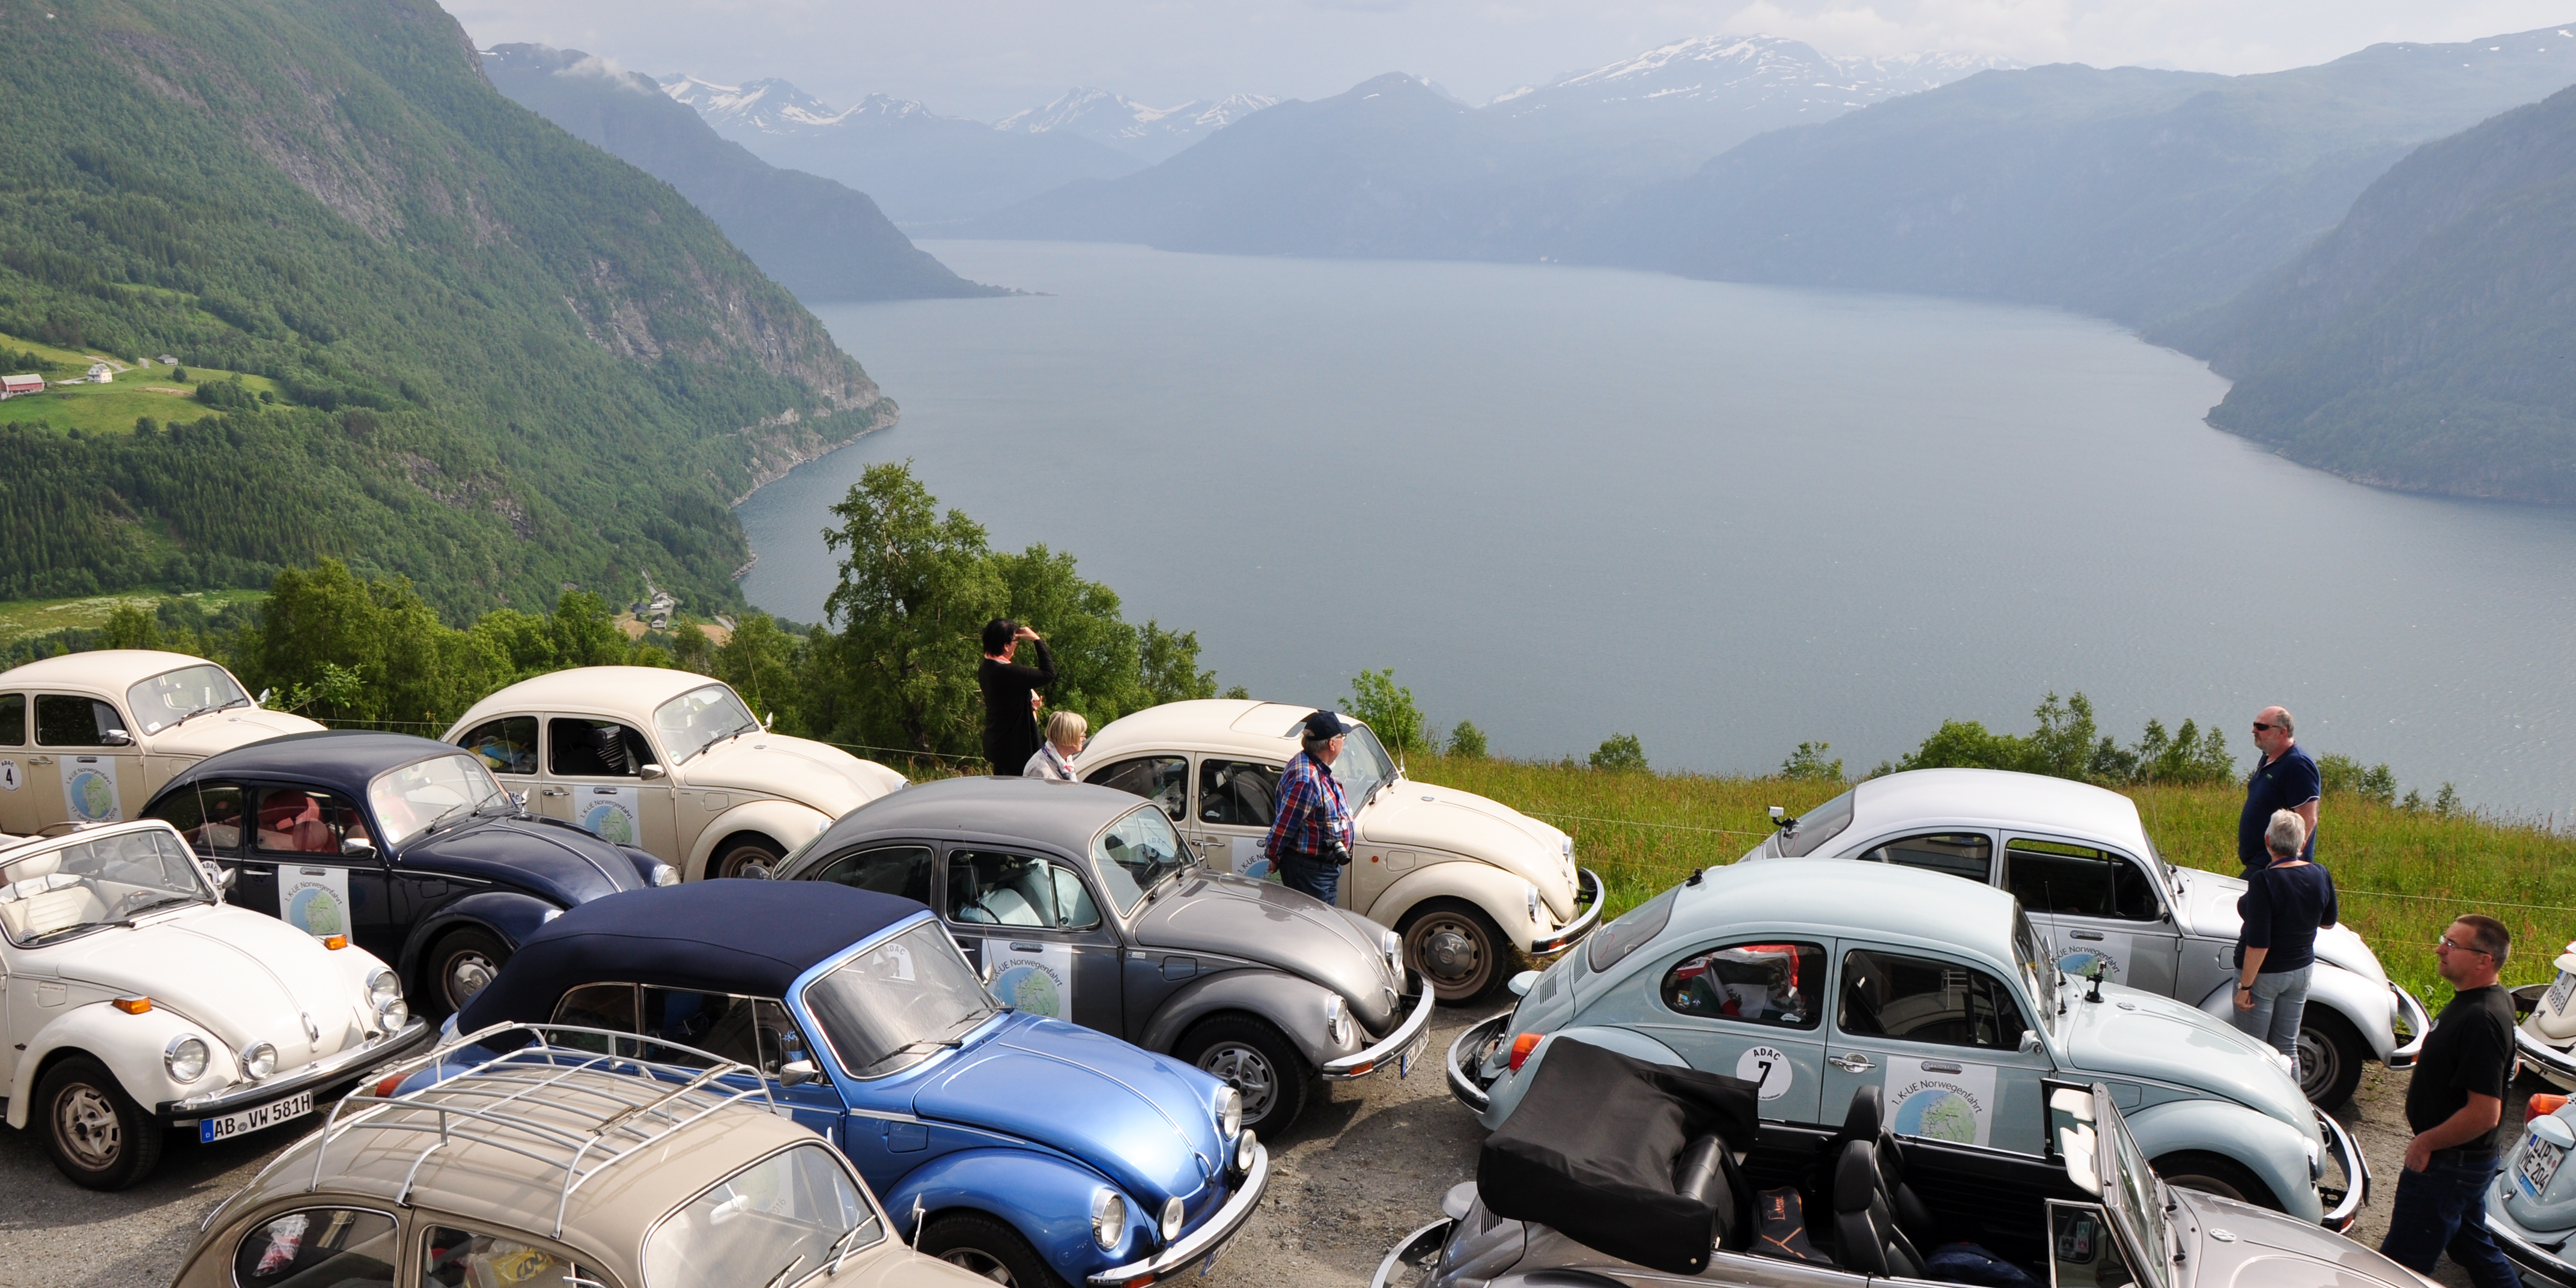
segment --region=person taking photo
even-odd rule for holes
[[[982,739],[984,755],[990,772],[996,776],[1020,776],[1031,757],[1039,752],[1041,742],[1035,717],[1036,689],[1052,683],[1057,676],[1046,643],[1032,628],[1003,617],[990,620],[981,632],[984,655],[976,671],[986,710]],[[1013,662],[1014,653],[1021,640],[1034,646],[1037,663],[1034,667]]]

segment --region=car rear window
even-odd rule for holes
[[[1677,887],[1663,893],[1597,929],[1588,941],[1586,961],[1595,974],[1610,969],[1640,946],[1656,937],[1668,923],[1678,891]]]

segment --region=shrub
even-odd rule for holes
[[[1462,720],[1451,731],[1447,745],[1447,754],[1452,757],[1468,759],[1486,759],[1489,755],[1486,735],[1469,721]]]
[[[1782,762],[1779,776],[1788,780],[1838,783],[1844,781],[1844,765],[1841,759],[1825,760],[1831,744],[1824,742],[1801,742],[1789,757]]]
[[[1645,772],[1650,768],[1639,737],[1630,733],[1621,733],[1604,740],[1588,759],[1591,768],[1598,771],[1621,772]]]
[[[1342,702],[1343,708],[1367,724],[1383,744],[1395,752],[1432,750],[1428,735],[1428,722],[1408,689],[1394,684],[1392,667],[1382,671],[1365,670],[1352,680],[1353,697]]]
[[[2393,805],[2396,800],[2396,786],[2392,770],[2384,763],[2365,768],[2352,758],[2338,754],[2330,754],[2317,759],[2324,792],[2328,795],[2345,795],[2356,796],[2384,805]]]

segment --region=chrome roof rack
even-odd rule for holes
[[[553,1237],[560,1238],[571,1193],[615,1164],[732,1104],[754,1101],[779,1114],[766,1079],[758,1070],[706,1051],[631,1033],[569,1025],[504,1023],[463,1035],[453,1045],[372,1072],[371,1083],[338,1102],[319,1134],[309,1192],[319,1190],[328,1149],[338,1136],[360,1129],[415,1132],[435,1136],[414,1159],[393,1201],[406,1204],[419,1171],[432,1154],[459,1140],[515,1154],[562,1171]],[[467,1048],[515,1033],[528,1035],[524,1045],[450,1069]],[[393,1086],[424,1069],[441,1069],[436,1082],[395,1095]],[[564,1039],[588,1040],[605,1050],[584,1049]],[[688,1061],[645,1058],[652,1051]]]

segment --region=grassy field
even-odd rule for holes
[[[103,627],[111,613],[121,605],[131,604],[149,608],[168,596],[140,592],[83,598],[0,602],[0,644],[64,629]],[[197,591],[174,597],[194,601],[211,613],[231,603],[261,598],[265,592],[254,590]]]
[[[2448,999],[2433,969],[2431,944],[2454,916],[2470,910],[2496,916],[2512,929],[2516,949],[2505,975],[2509,984],[2547,981],[2555,973],[2551,961],[2576,934],[2576,837],[2466,816],[2445,818],[2346,798],[2328,798],[2320,815],[2319,856],[2338,882],[2342,919],[2368,940],[2394,979],[2423,996]],[[1838,785],[1778,780],[1606,773],[1555,765],[1413,756],[1408,771],[1417,779],[1476,792],[1551,822],[1574,836],[1578,861],[1603,875],[1614,914],[1681,880],[1694,868],[1731,863],[1770,832],[1766,808],[1777,803],[1795,814],[1844,790]],[[2176,864],[2235,874],[2234,836],[2243,791],[2232,785],[2202,788],[2154,788],[2131,791],[2155,845]]]
[[[78,429],[91,434],[131,432],[138,418],[149,417],[157,421],[192,420],[215,411],[193,400],[196,383],[229,379],[238,373],[211,368],[187,367],[188,381],[175,380],[169,367],[157,364],[118,372],[112,384],[49,388],[41,394],[14,397],[0,403],[0,425],[43,421],[60,430]],[[116,365],[131,366],[131,357],[83,353],[0,334],[0,349],[32,351],[58,367],[47,374],[49,381],[78,375],[99,357],[110,357]],[[273,382],[262,376],[242,375],[242,383],[253,392],[276,392]]]

